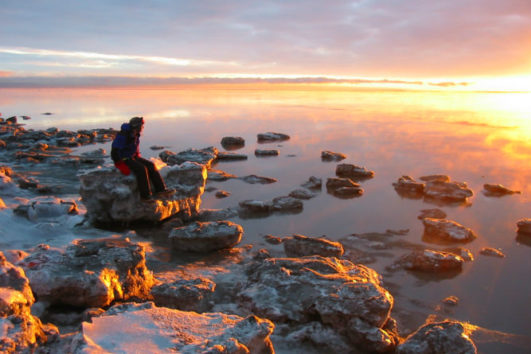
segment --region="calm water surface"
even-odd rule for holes
[[[240,176],[254,174],[276,178],[279,182],[268,185],[250,185],[238,180],[208,184],[232,193],[227,199],[216,199],[213,193],[205,193],[202,208],[219,208],[236,206],[239,200],[254,199],[267,200],[287,194],[313,175],[324,179],[334,176],[336,163],[321,162],[321,150],[337,151],[349,156],[343,162],[364,166],[376,173],[375,178],[361,183],[366,193],[360,198],[338,199],[323,191],[315,198],[304,202],[304,212],[293,215],[276,215],[260,219],[234,219],[245,228],[244,242],[267,248],[276,247],[264,243],[263,234],[284,236],[296,233],[338,240],[354,233],[383,232],[388,229],[409,229],[409,234],[392,239],[435,249],[445,248],[422,241],[423,225],[417,218],[421,209],[439,207],[447,213],[449,218],[473,229],[480,237],[464,246],[472,251],[476,260],[466,263],[461,274],[449,276],[426,276],[403,271],[388,274],[384,268],[410,250],[400,245],[379,252],[362,243],[358,248],[373,254],[377,260],[368,265],[383,274],[385,284],[395,296],[395,314],[402,328],[416,328],[431,314],[466,321],[491,331],[505,332],[509,336],[493,332],[478,343],[481,352],[497,352],[502,349],[488,341],[493,337],[498,341],[518,342],[530,334],[531,300],[531,239],[516,237],[516,223],[520,218],[531,217],[531,106],[531,94],[517,93],[367,92],[328,91],[219,90],[197,89],[186,90],[0,90],[0,111],[3,117],[14,115],[30,115],[27,128],[41,129],[53,126],[63,129],[117,127],[134,115],[143,115],[147,121],[142,142],[143,156],[156,157],[158,152],[148,149],[153,145],[162,145],[175,152],[188,148],[219,147],[222,136],[243,136],[247,145],[236,152],[249,155],[248,161],[216,164],[215,168]],[[437,206],[423,201],[400,198],[391,185],[403,174],[416,178],[430,174],[446,174],[456,181],[466,181],[475,194],[467,206]],[[485,197],[482,192],[483,183],[500,183],[523,194],[498,198]],[[282,143],[256,144],[256,133],[274,131],[290,134],[291,140]],[[479,250],[484,247],[500,248],[507,257],[502,259],[479,255]],[[280,150],[280,157],[258,158],[253,155],[256,148]],[[455,308],[444,307],[440,301],[451,294],[461,299]],[[525,345],[513,350],[525,352],[531,349]],[[104,149],[110,150],[110,144],[104,144]]]

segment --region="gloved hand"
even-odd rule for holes
[[[129,167],[122,161],[117,161],[119,162],[115,162],[115,167],[119,169],[122,174],[128,176],[130,173],[131,172]]]

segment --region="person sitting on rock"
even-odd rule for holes
[[[169,196],[176,192],[172,189],[167,189],[163,180],[154,163],[141,157],[139,150],[140,137],[144,123],[143,117],[132,117],[128,123],[122,123],[120,131],[112,142],[111,157],[114,162],[116,167],[125,175],[129,175],[131,170],[135,175],[142,200],[149,200],[153,199],[153,195],[151,191],[151,183],[153,183],[156,196]]]

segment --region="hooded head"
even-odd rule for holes
[[[129,124],[132,129],[138,129],[140,130],[144,124],[144,120],[143,117],[134,117],[130,119]]]

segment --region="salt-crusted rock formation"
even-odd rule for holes
[[[35,301],[30,287],[28,278],[26,277],[23,269],[14,265],[7,261],[2,252],[0,254],[0,352],[5,353],[11,353],[32,352],[39,345],[44,344],[47,340],[46,332],[51,326],[44,327],[39,319],[31,314],[31,307]]]
[[[392,295],[380,286],[380,276],[370,268],[334,258],[326,258],[315,256],[299,258],[266,258],[248,267],[249,280],[240,293],[239,298],[242,305],[257,314],[279,322],[288,322],[292,325],[310,323],[319,318],[322,324],[347,338],[354,345],[363,350],[383,352],[392,350],[396,344],[396,336],[385,329],[393,303]]]
[[[313,238],[302,235],[295,234],[291,237],[287,237],[282,240],[285,252],[288,257],[297,257],[317,255],[325,257],[341,257],[344,252],[343,247],[341,243],[328,240],[324,238]]]
[[[147,202],[140,200],[136,179],[133,175],[124,176],[116,169],[99,169],[88,172],[80,176],[80,194],[87,211],[87,216],[93,223],[100,224],[127,223],[142,220],[156,222],[175,216],[186,220],[197,214],[201,201],[200,197],[204,190],[207,174],[206,168],[198,163],[188,162],[180,165],[165,167],[160,171],[165,180],[167,186],[176,190],[175,194],[169,198],[159,199]]]
[[[518,233],[531,235],[531,218],[524,218],[517,221],[517,231]]]
[[[447,215],[443,210],[436,208],[432,209],[425,209],[421,210],[421,214],[416,218],[423,220],[422,219],[428,218],[437,219],[444,219],[448,216]]]
[[[245,318],[234,315],[227,315],[220,313],[211,313],[201,314],[159,307],[150,302],[141,304],[128,303],[114,306],[101,316],[92,318],[92,323],[84,322],[81,331],[72,342],[71,352],[135,352],[139,350],[146,353],[176,352],[185,354],[204,353],[225,353],[229,354],[252,353],[266,354],[275,352],[269,337],[275,328],[271,321],[253,316]]]
[[[278,181],[274,178],[254,175],[242,176],[244,177],[238,177],[238,179],[250,184],[268,184],[277,182]]]
[[[181,164],[188,161],[195,162],[204,165],[209,168],[218,155],[218,150],[214,147],[208,147],[203,149],[190,149],[177,153],[168,150],[162,151],[159,155],[162,161],[163,161],[169,165]]]
[[[408,176],[401,176],[397,182],[393,183],[393,186],[399,195],[406,198],[416,199],[420,198],[424,195],[425,187],[425,183],[415,181],[412,177]]]
[[[321,159],[324,161],[339,161],[344,160],[347,156],[344,154],[336,152],[325,150],[323,151],[321,151]]]
[[[308,181],[302,184],[301,186],[307,188],[311,190],[321,190],[322,186],[322,179],[319,178],[314,176],[311,176]]]
[[[261,133],[257,134],[257,141],[260,143],[274,142],[281,141],[289,140],[291,136],[281,133],[271,132],[267,132],[265,133]]]
[[[263,157],[278,156],[279,154],[279,150],[273,149],[255,149],[255,156],[259,157]]]
[[[164,281],[161,283],[152,287],[151,291],[154,301],[157,306],[162,306],[186,311],[205,312],[210,310],[212,306],[212,299],[216,285],[214,282],[206,278],[202,277],[188,280],[182,279],[168,282]]]
[[[349,178],[328,178],[326,185],[327,191],[337,197],[351,198],[353,197],[362,195],[364,191],[359,184],[353,181]]]
[[[238,137],[226,136],[228,137],[223,137],[221,140],[221,145],[224,149],[229,150],[235,150],[241,148],[245,146],[245,139],[242,137]]]
[[[465,243],[474,240],[477,236],[474,231],[452,220],[442,219],[424,218],[422,221],[425,227],[424,232],[423,239],[427,241],[454,242],[458,242]]]
[[[15,214],[26,217],[30,220],[35,221],[45,219],[55,218],[66,215],[78,215],[78,208],[76,202],[73,200],[64,200],[53,197],[36,197],[19,206],[14,209]]]
[[[492,197],[500,197],[505,195],[520,194],[522,193],[519,191],[511,190],[508,188],[500,184],[485,184],[483,185],[484,191],[484,195]]]
[[[447,252],[425,249],[427,250],[416,250],[400,258],[392,268],[403,268],[409,270],[437,273],[439,272],[456,271],[461,271],[464,260],[459,256],[449,252]]]
[[[169,233],[169,238],[174,249],[180,251],[205,252],[210,252],[226,248],[231,248],[240,242],[243,234],[243,228],[239,225],[229,221],[214,221],[212,222],[194,222],[186,226],[175,228]]]
[[[469,336],[469,332],[464,325],[456,321],[445,321],[426,324],[409,336],[406,339],[402,344],[397,347],[397,354],[411,354],[409,353],[424,354],[454,353],[465,354],[476,354],[477,350],[474,343]]]
[[[142,246],[132,243],[126,239],[109,238],[103,239],[77,240],[67,247],[65,251],[50,248],[44,244],[17,264],[23,267],[30,282],[31,289],[39,300],[53,304],[70,305],[82,307],[104,307],[115,301],[121,301],[138,298],[145,299],[148,295],[154,280],[152,274],[145,266],[145,252]]]
[[[349,178],[356,180],[363,180],[373,178],[375,173],[363,167],[351,164],[338,164],[336,168],[336,174],[338,177]]]

